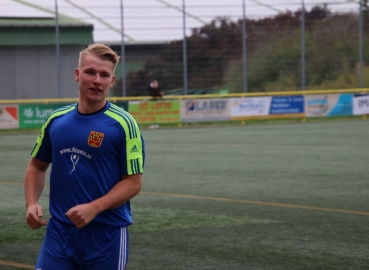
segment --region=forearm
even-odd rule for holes
[[[44,188],[45,184],[46,176],[46,172],[42,171],[41,171],[35,167],[31,166],[29,166],[26,171],[24,187],[25,189],[26,206],[27,206],[31,204],[37,203],[40,196]]]
[[[142,177],[141,173],[136,175],[129,176],[115,185],[107,194],[92,202],[91,203],[94,207],[97,213],[100,213],[106,210],[118,208],[119,207],[138,194],[141,189]]]

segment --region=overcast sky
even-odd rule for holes
[[[125,42],[150,42],[183,39],[183,13],[182,8],[183,0],[122,0],[123,4]],[[58,0],[58,8],[60,13],[73,17],[94,25],[94,42],[100,42],[117,43],[121,41],[121,0]],[[243,17],[243,0],[184,0],[186,4],[185,11],[187,15],[185,22],[187,35],[191,34],[191,28],[200,27],[218,16],[226,16],[235,20]],[[287,10],[294,11],[301,8],[302,0],[245,0],[245,10],[247,19],[255,19],[276,15]],[[16,0],[0,0],[0,17],[8,16],[23,17],[48,17],[55,15],[21,4]],[[359,8],[358,0],[304,0],[305,6],[309,11],[313,6],[326,3],[333,12],[357,12]],[[50,0],[21,0],[26,2],[40,6],[54,12],[55,8],[54,1]]]

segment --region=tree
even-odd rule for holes
[[[276,16],[253,20],[247,19],[247,27],[248,91],[299,89],[301,78],[301,9],[295,12],[287,11]],[[202,27],[192,30],[192,34],[187,39],[187,58],[188,84],[190,89],[203,89],[218,86],[225,86],[233,92],[239,92],[243,91],[242,32],[243,20],[233,21],[226,17],[218,17]],[[310,11],[305,11],[306,25],[305,29],[306,45],[306,69],[307,87],[317,87],[327,81],[333,81],[342,75],[342,70],[349,71],[355,70],[358,53],[357,49],[358,31],[353,31],[357,26],[357,16],[350,13],[343,13],[334,14],[324,5],[313,6]],[[127,81],[132,91],[143,92],[139,90],[138,81],[157,79],[164,91],[183,87],[183,43],[181,39],[168,44],[158,56],[147,61],[142,72],[132,73]],[[369,58],[369,51],[365,52],[364,59]],[[369,28],[363,29],[369,33]],[[363,1],[366,6],[368,1]],[[366,38],[365,44],[369,43]]]
[[[147,96],[149,95],[148,90],[148,88],[150,81],[147,75],[144,71],[138,71],[136,72],[130,72],[127,74],[126,81],[126,88],[127,92],[126,95],[129,96]],[[113,86],[112,92],[114,96],[122,96],[123,91],[122,88],[122,79],[120,79],[115,82],[114,88]]]

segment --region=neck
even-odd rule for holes
[[[96,112],[100,110],[106,105],[107,101],[105,100],[103,100],[97,103],[92,104],[90,103],[85,102],[80,100],[78,104],[78,112],[82,114],[88,114]]]

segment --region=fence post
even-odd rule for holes
[[[247,85],[247,75],[248,77],[247,70],[247,45],[246,41],[247,35],[246,31],[247,31],[246,25],[246,21],[245,0],[243,0],[243,21],[242,28],[243,36],[242,34],[243,43],[242,41],[243,47],[243,89],[245,93],[248,92]]]
[[[122,96],[125,97],[126,95],[126,80],[125,75],[126,77],[125,70],[125,50],[124,31],[124,25],[123,0],[120,1],[121,9],[121,59],[122,79]]]
[[[61,67],[60,60],[60,48],[59,29],[59,24],[58,5],[57,0],[55,0],[55,33],[56,51],[56,57],[57,75],[57,86],[58,98],[61,98],[61,74],[60,65]]]
[[[302,0],[301,20],[301,90],[305,90],[306,86],[306,78],[305,59],[305,9],[304,0]]]
[[[183,21],[183,71],[184,89],[184,94],[187,95],[188,93],[188,83],[187,64],[187,51],[186,32],[186,19],[185,4],[185,0],[183,0],[182,3]]]
[[[360,0],[359,3],[359,45],[359,88],[363,88],[363,0]]]

